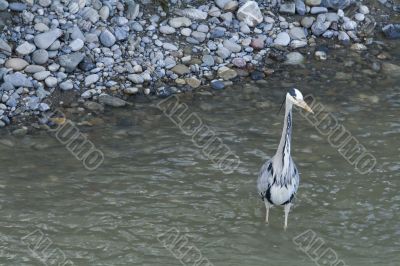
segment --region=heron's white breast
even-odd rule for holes
[[[288,201],[295,191],[294,183],[292,181],[292,184],[286,186],[282,186],[274,184],[271,188],[270,190],[271,198],[272,203],[276,205],[280,205]]]

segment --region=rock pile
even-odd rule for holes
[[[216,90],[224,88],[226,81],[244,74],[247,68],[262,68],[264,59],[274,47],[285,47],[290,50],[315,45],[317,38],[335,38],[341,43],[362,42],[360,34],[370,23],[368,6],[353,3],[349,0],[301,0],[276,6],[276,1],[248,1],[244,4],[234,0],[216,0],[194,8],[174,9],[167,15],[162,9],[130,0],[123,1],[113,0],[25,0],[20,2],[0,0],[0,12],[12,12],[13,26],[5,26],[0,35],[0,120],[5,124],[10,123],[10,118],[19,115],[37,115],[52,108],[44,99],[56,91],[76,91],[83,100],[98,101],[105,105],[122,106],[119,100],[110,100],[110,92],[122,98],[139,93],[153,93],[163,97],[183,90],[197,88],[208,83]],[[301,63],[303,57],[298,51],[288,56],[289,64]],[[261,78],[265,76],[262,72],[256,72],[251,78]]]

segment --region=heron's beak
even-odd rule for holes
[[[297,101],[295,104],[300,107],[306,110],[306,111],[311,113],[314,114],[314,113],[310,107],[304,100],[299,100],[301,101]]]

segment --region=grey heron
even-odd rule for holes
[[[286,93],[285,104],[285,115],[282,135],[275,155],[269,160],[264,163],[259,174],[257,185],[258,191],[265,204],[266,210],[266,215],[265,222],[268,224],[269,210],[272,205],[280,205],[284,206],[285,219],[284,222],[284,229],[287,229],[287,224],[288,216],[293,199],[297,191],[299,184],[299,174],[295,164],[290,154],[291,150],[292,116],[292,109],[293,105],[299,106],[309,112],[313,113],[312,109],[307,104],[304,100],[302,93],[298,90],[293,88]]]

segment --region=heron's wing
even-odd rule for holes
[[[262,195],[272,184],[273,182],[273,176],[274,170],[272,166],[272,159],[265,162],[260,171],[257,183],[258,192]]]
[[[291,160],[291,165],[292,165],[291,169],[292,177],[293,175],[292,179],[294,182],[294,192],[296,193],[299,186],[300,176],[297,168],[293,160]]]

